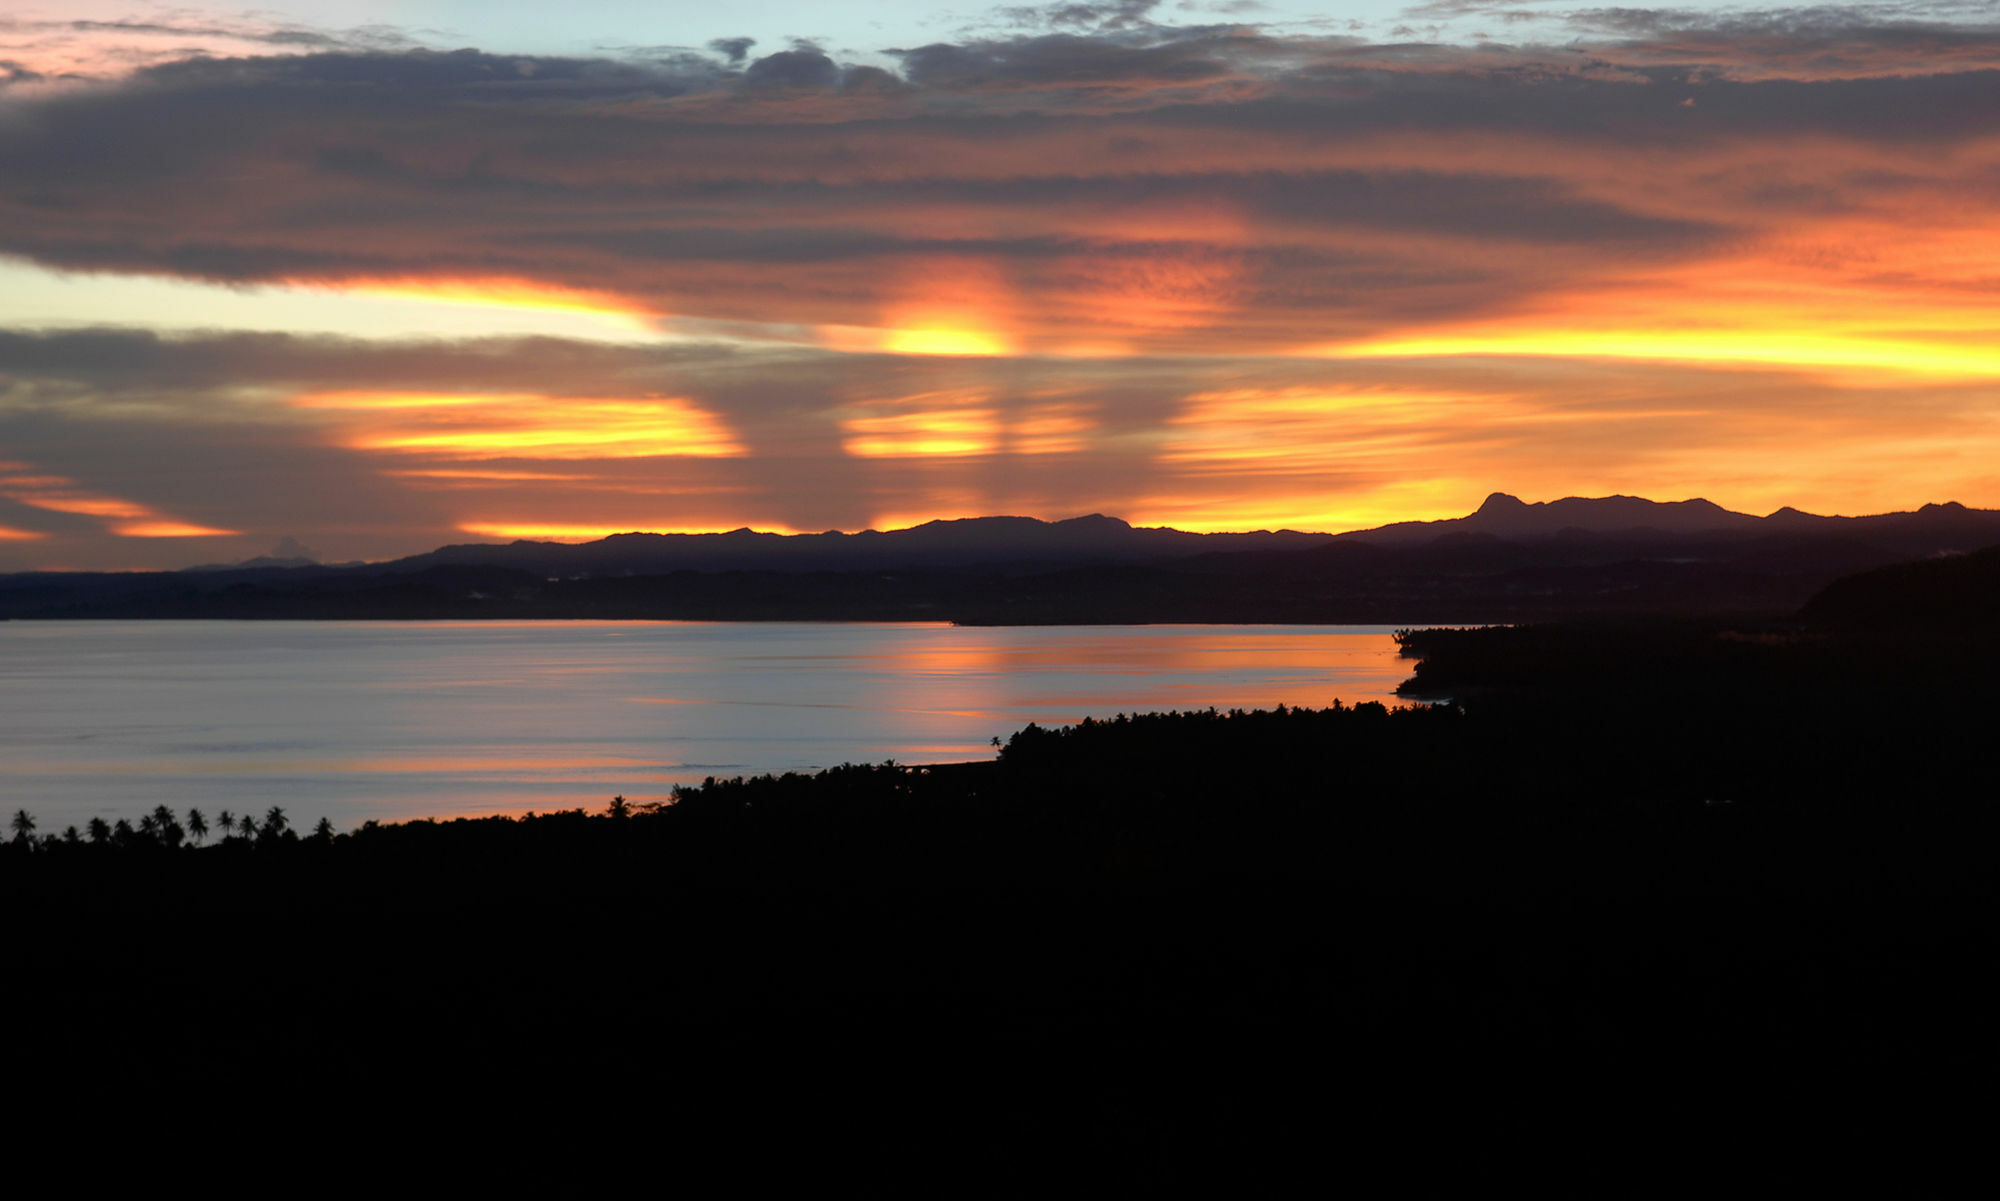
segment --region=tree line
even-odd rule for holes
[[[183,817],[163,803],[134,822],[122,817],[110,822],[101,816],[92,817],[82,828],[72,823],[59,833],[38,833],[38,820],[25,809],[18,809],[9,822],[11,837],[1,847],[11,854],[50,854],[81,850],[172,851],[217,848],[276,848],[303,844],[330,844],[336,836],[330,819],[322,816],[308,835],[302,839],[281,806],[269,806],[261,820],[252,814],[222,809],[212,819],[199,808],[190,807]]]

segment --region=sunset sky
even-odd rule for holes
[[[2000,8],[1990,0],[1811,6],[1178,2],[1043,5],[267,0],[259,5],[7,2],[0,6],[0,569],[169,567],[246,558],[293,538],[331,560],[388,558],[448,543],[650,530],[854,530],[981,514],[1108,515],[1187,529],[1345,529],[1465,513],[1496,489],[1534,500],[1617,493],[1854,515],[1947,500],[2000,508]]]

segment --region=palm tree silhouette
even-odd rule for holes
[[[185,837],[185,831],[177,820],[173,810],[164,804],[157,806],[151,815],[157,835],[165,846],[177,849]]]
[[[190,807],[187,817],[187,827],[197,843],[204,842],[208,832],[208,827],[205,817],[199,809]]]
[[[35,819],[24,809],[19,809],[11,820],[14,841],[18,844],[30,844],[36,825]]]

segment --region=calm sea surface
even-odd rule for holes
[[[615,793],[633,800],[664,799],[676,782],[860,762],[947,762],[990,757],[990,741],[1022,726],[1149,710],[1386,702],[1414,665],[1398,658],[1389,627],[1203,626],[961,628],[942,625],[580,622],[62,622],[0,622],[0,810],[29,809],[45,834],[99,815],[135,819],[156,805],[258,812],[278,804],[301,829],[325,815],[343,830],[366,820],[603,805]]]

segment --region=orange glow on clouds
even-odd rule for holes
[[[957,327],[920,318],[913,326],[886,331],[880,348],[888,353],[923,355],[987,356],[1006,354],[1010,348],[1009,343],[998,335],[987,331]]]
[[[1790,233],[1748,256],[1708,262],[1548,297],[1529,310],[1501,317],[1320,348],[1320,353],[1346,358],[1522,356],[1766,367],[1811,373],[1837,384],[1868,388],[1905,383],[1975,382],[2000,378],[2000,316],[1991,303],[1989,280],[2000,276],[2000,229],[1981,226],[1922,230],[1852,223]]]
[[[468,406],[534,398],[517,396],[450,395],[429,393],[378,392],[328,392],[303,395],[295,398],[292,403],[299,408],[359,411],[372,410],[432,410],[455,406]]]
[[[461,469],[453,468],[389,469],[382,474],[406,478],[463,481],[514,482],[525,481],[587,481],[597,478],[589,474],[482,468]]]
[[[150,511],[146,506],[133,502],[110,497],[72,493],[47,492],[33,498],[23,495],[13,495],[14,499],[48,511],[104,518],[139,518],[147,516]]]
[[[558,524],[527,522],[496,522],[474,521],[458,524],[458,530],[478,537],[499,539],[568,542],[596,541],[620,533],[642,532],[665,534],[703,534],[733,532],[720,528],[688,528],[677,526],[673,521],[612,524]],[[800,532],[788,527],[759,522],[757,532],[790,535]]]
[[[42,539],[47,536],[40,532],[24,530],[0,524],[0,541],[30,541]]]
[[[1462,478],[1448,431],[1545,420],[1512,397],[1385,388],[1298,387],[1225,389],[1190,395],[1164,431],[1156,458],[1181,484],[1179,491],[1139,499],[1128,518],[1138,525],[1162,525],[1199,532],[1252,529],[1343,530],[1414,518],[1456,516],[1485,495],[1478,481]],[[1408,462],[1432,460],[1424,477],[1409,479]]]
[[[973,456],[989,454],[998,449],[1001,433],[997,410],[981,403],[985,398],[958,398],[962,403],[949,407],[932,407],[955,398],[937,394],[865,406],[878,411],[847,417],[840,422],[845,453],[862,458],[908,456]],[[925,406],[893,411],[910,405]]]
[[[1478,504],[1487,489],[1476,481],[1445,478],[1342,490],[1338,494],[1261,496],[1245,495],[1224,498],[1156,497],[1136,501],[1134,526],[1162,525],[1194,533],[1287,529],[1312,532],[1364,529],[1407,520],[1431,520],[1463,516]]]
[[[852,406],[840,420],[843,451],[858,458],[913,457],[965,457],[998,454],[1040,455],[1074,453],[1086,449],[1096,424],[1084,407],[1070,402],[1031,405],[1012,418],[983,394],[942,392]]]
[[[430,455],[450,459],[522,458],[575,460],[671,456],[734,457],[746,452],[721,420],[685,400],[665,397],[632,399],[550,397],[536,394],[453,395],[389,392],[342,392],[305,395],[293,400],[296,407],[344,412],[357,418],[344,430],[345,444],[354,449]]]
[[[1070,260],[1066,277],[1058,282],[1057,310],[1089,327],[1169,332],[1206,324],[1227,313],[1237,301],[1243,266],[1240,252],[1207,246],[1162,248],[1142,255],[1094,255]]]
[[[961,520],[969,513],[978,512],[978,498],[975,494],[942,492],[937,509],[898,511],[880,514],[869,522],[868,528],[881,531],[909,529],[937,521]]]
[[[1011,315],[1017,303],[1016,294],[997,268],[980,260],[948,257],[927,259],[889,287],[880,327],[823,325],[816,332],[819,342],[827,348],[850,353],[885,353],[909,355],[990,356],[1011,354],[1018,349]]]
[[[949,324],[950,318],[930,319],[919,317],[907,328],[877,328],[854,326],[826,325],[818,327],[815,333],[818,343],[828,349],[848,353],[883,353],[915,355],[986,357],[1006,355],[1014,349],[1011,342],[994,332]]]
[[[127,537],[152,538],[168,538],[235,535],[238,531],[200,526],[195,524],[166,520],[153,520],[121,523],[111,526],[112,532]]]
[[[44,511],[103,519],[112,534],[143,538],[229,536],[241,531],[203,526],[177,520],[145,504],[84,489],[69,477],[37,472],[26,463],[0,461],[0,496]],[[44,536],[23,530],[0,535],[0,540],[33,540]]]
[[[1213,470],[1234,474],[1266,468],[1288,473],[1338,469],[1360,458],[1403,452],[1431,438],[1437,428],[1516,417],[1507,397],[1394,389],[1299,387],[1282,389],[1230,389],[1192,395],[1169,422],[1159,458],[1195,471]]]
[[[1592,330],[1485,327],[1454,333],[1386,339],[1344,346],[1336,352],[1340,357],[1519,356],[1632,359],[1655,361],[1778,366],[1836,375],[1854,382],[1865,382],[1864,376],[1894,373],[1954,380],[2000,376],[2000,347],[1958,346],[1919,340],[1864,338],[1781,330]]]
[[[1055,403],[1030,406],[1020,419],[1011,423],[1007,429],[1007,450],[1015,454],[1068,454],[1084,452],[1090,445],[1090,436],[1097,423],[1082,405]]]

